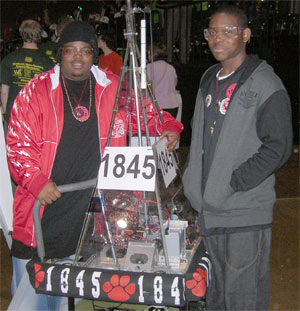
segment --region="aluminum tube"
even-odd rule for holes
[[[114,262],[116,268],[119,269],[120,269],[115,251],[114,244],[113,246],[113,241],[111,232],[110,227],[107,220],[106,213],[106,207],[103,194],[101,190],[99,188],[98,191],[98,196],[101,204],[103,217],[104,217],[104,221],[107,232],[107,234],[111,249]]]
[[[136,67],[134,55],[132,51],[130,51],[131,59],[132,59],[133,71],[134,92],[135,96],[136,110],[137,118],[138,132],[138,136],[139,146],[143,146],[142,139],[141,125],[139,103],[138,92],[138,88],[136,76],[136,70],[135,72]]]
[[[143,89],[145,90],[147,85],[146,84],[146,21],[147,20],[143,19],[141,21],[141,89]]]
[[[33,210],[34,226],[36,239],[37,249],[38,256],[43,263],[45,256],[45,250],[42,230],[40,214],[40,207],[42,206],[39,200],[36,200],[34,204]],[[75,183],[71,184],[63,185],[57,187],[58,189],[61,193],[87,189],[95,187],[97,180],[97,178],[95,178],[82,182]]]

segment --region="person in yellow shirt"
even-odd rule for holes
[[[1,96],[2,112],[4,120],[4,129],[6,135],[7,125],[14,100],[20,91],[29,80],[37,75],[50,69],[53,65],[52,61],[38,49],[38,44],[41,39],[41,33],[42,29],[40,24],[34,20],[29,19],[23,21],[19,29],[20,34],[23,40],[23,45],[21,49],[14,51],[6,56],[1,62],[0,70],[1,74]]]

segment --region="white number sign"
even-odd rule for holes
[[[164,138],[160,140],[156,143],[154,144],[154,148],[156,149],[158,160],[159,166],[161,170],[166,188],[167,188],[172,181],[176,176],[176,163],[173,157],[172,153],[167,152],[167,148],[166,146],[167,142],[167,138],[164,137]]]
[[[98,175],[98,183],[97,188],[100,189],[133,190],[138,191],[154,191],[155,187],[155,182],[156,168],[152,148],[148,146],[149,147],[106,147],[104,153],[101,163]]]
[[[107,272],[95,271],[91,272],[86,270],[82,270],[77,273],[76,278],[72,274],[70,268],[66,268],[62,269],[61,267],[52,266],[47,269],[46,288],[47,292],[56,294],[69,294],[73,297],[86,297],[89,299],[105,300],[106,294],[101,291],[101,287],[105,281],[101,280],[101,277]],[[144,275],[140,275],[132,284],[136,284],[138,296],[138,303],[142,304],[146,303],[151,304],[164,304],[164,300],[171,302],[178,307],[181,303],[181,299],[185,298],[183,294],[186,280],[182,279],[182,288],[179,287],[180,278],[177,276],[173,278],[168,278],[167,285],[164,284],[164,278],[159,275],[155,276],[152,280],[152,287],[148,287],[150,279],[146,278]],[[57,273],[52,273],[55,269],[60,271],[60,278],[52,277]],[[134,302],[137,298],[132,297]],[[80,290],[74,292],[76,288]],[[148,285],[144,283],[148,281]]]

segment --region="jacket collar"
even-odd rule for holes
[[[256,55],[247,55],[247,56],[244,62],[244,69],[239,82],[241,85],[245,83],[245,82],[252,74],[256,69],[263,61]]]
[[[95,78],[97,83],[104,87],[110,84],[111,82],[111,80],[109,80],[104,72],[97,67],[98,66],[93,65],[91,68],[91,72],[92,72]]]
[[[110,84],[111,82],[112,81],[108,79],[105,73],[96,66],[92,64],[91,71],[95,78],[96,82],[100,85],[104,87]],[[52,84],[52,90],[57,88],[59,84],[60,65],[58,64],[56,64],[53,69],[52,73],[50,73],[50,77]]]
[[[236,92],[241,85],[245,83],[245,82],[250,76],[258,67],[264,61],[260,59],[257,55],[247,55],[247,56],[244,61],[244,62],[240,65],[244,67],[243,71],[239,80],[238,86],[236,87],[234,92]],[[217,63],[209,68],[202,76],[200,83],[200,87],[203,89],[208,88],[208,86],[211,81],[216,75],[217,73],[222,67],[220,63]]]

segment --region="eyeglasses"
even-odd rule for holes
[[[210,28],[204,29],[204,36],[207,41],[212,39],[216,39],[218,35],[222,35],[222,36],[230,39],[235,38],[237,38],[240,32],[241,32],[245,29],[238,26],[226,26],[224,27],[220,27]]]
[[[73,56],[77,53],[78,53],[83,56],[88,56],[92,55],[94,50],[93,48],[85,47],[81,48],[73,47],[69,46],[71,47],[63,47],[62,52],[63,50],[63,54],[69,56]]]

